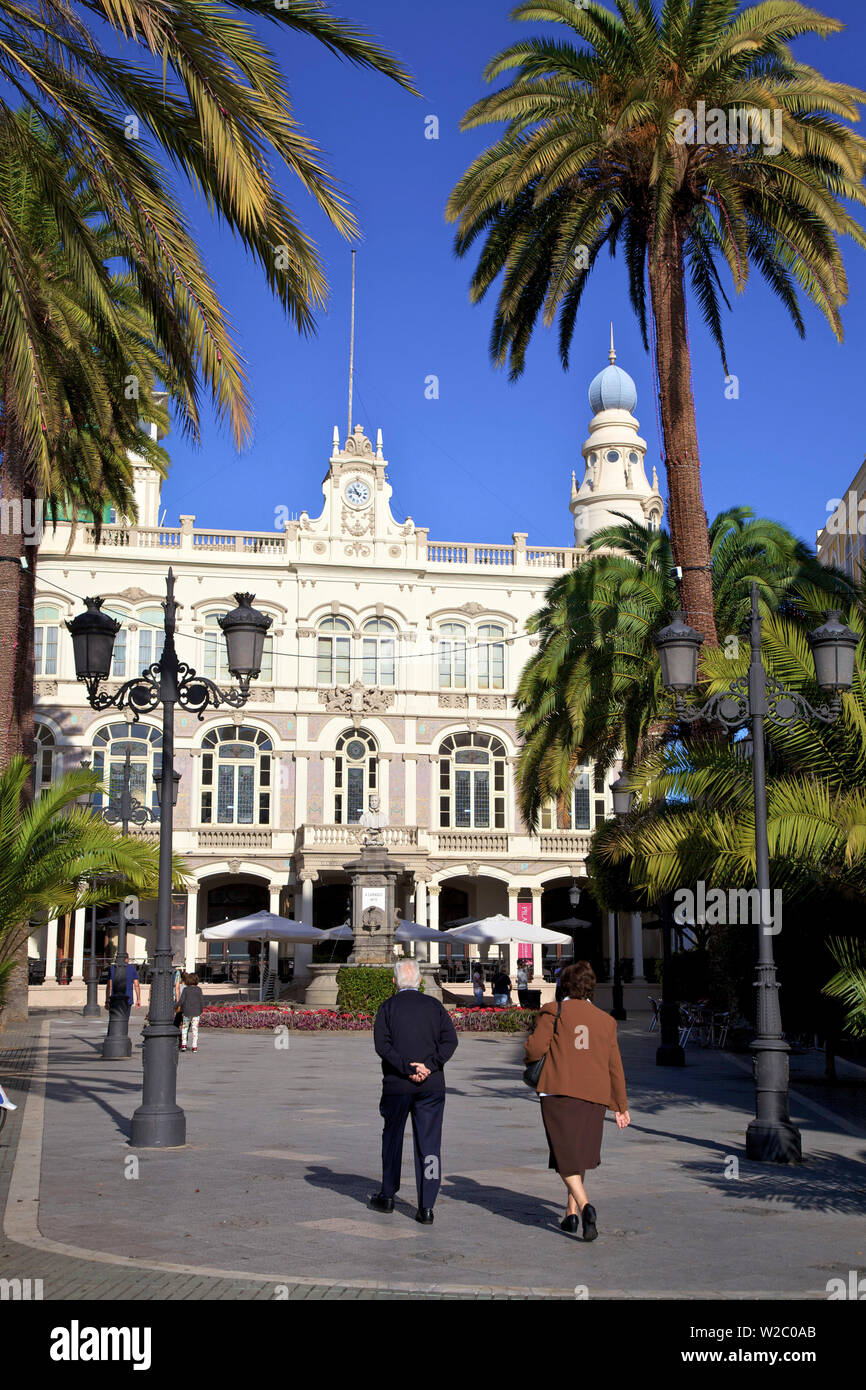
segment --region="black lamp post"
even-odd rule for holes
[[[85,967],[86,1001],[82,1011],[84,1017],[101,1017],[102,1013],[98,1001],[98,971],[96,963],[96,905],[92,904],[90,910],[90,945]],[[91,771],[91,765],[85,760],[81,760],[80,765],[83,770]],[[92,795],[88,800],[88,805],[92,811]]]
[[[168,569],[165,609],[165,645],[161,658],[138,677],[124,683],[114,696],[99,691],[100,682],[109,675],[114,641],[120,625],[102,610],[102,598],[86,598],[86,611],[66,624],[72,636],[77,679],[85,681],[89,704],[96,710],[127,707],[139,716],[162,706],[163,778],[174,778],[174,720],[175,704],[204,718],[205,710],[227,704],[238,709],[249,699],[250,681],[260,673],[265,635],[273,620],[251,607],[252,594],[235,594],[238,607],[218,620],[226,638],[229,671],[238,681],[238,687],[225,691],[178,660],[175,644],[177,606],[174,596],[174,573]],[[176,1102],[178,1039],[172,995],[171,925],[173,797],[161,798],[157,928],[148,1026],[144,1030],[142,1103],[132,1117],[130,1140],[133,1147],[176,1147],[185,1144],[185,1114]]]
[[[656,638],[665,687],[674,692],[678,717],[684,721],[709,720],[734,730],[750,724],[752,740],[752,762],[755,815],[756,874],[760,906],[757,994],[757,1036],[751,1045],[756,1057],[756,1118],[748,1125],[746,1147],[747,1157],[760,1161],[797,1162],[802,1159],[800,1133],[790,1120],[788,1098],[788,1045],[783,1036],[773,949],[773,928],[771,919],[764,720],[787,726],[815,719],[831,725],[841,713],[841,694],[851,689],[858,636],[840,622],[838,612],[828,613],[826,623],[809,635],[818,684],[831,698],[822,708],[813,708],[800,693],[788,691],[766,673],[761,654],[761,619],[758,608],[757,585],[751,585],[750,645],[751,659],[748,676],[735,679],[729,690],[717,693],[701,708],[685,706],[684,693],[696,685],[698,653],[703,638],[685,624],[682,612]]]
[[[613,912],[614,928],[613,939],[614,949],[612,1003],[611,1015],[619,1022],[628,1019],[624,1004],[619,939],[619,912]],[[614,812],[621,819],[629,814],[634,798],[634,791],[624,768],[610,788]]]
[[[130,1001],[125,989],[121,989],[120,982],[124,981],[128,963],[126,934],[128,927],[149,925],[144,919],[128,916],[124,904],[118,908],[118,937],[114,968],[114,977],[109,996],[109,1017],[107,1030],[103,1043],[102,1056],[105,1061],[123,1059],[131,1055],[132,1047],[128,1033]],[[132,794],[131,743],[126,744],[120,796],[99,814],[107,823],[120,823],[124,835],[128,835],[130,822],[140,825],[159,819],[151,809],[141,805]]]

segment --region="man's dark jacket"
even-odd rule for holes
[[[382,1060],[383,1089],[390,1093],[445,1091],[443,1067],[456,1050],[458,1040],[452,1021],[440,1002],[413,989],[404,989],[384,1002],[378,1009],[374,1026],[374,1043],[376,1051]],[[430,1076],[420,1083],[409,1080],[412,1062],[421,1062],[430,1069]]]

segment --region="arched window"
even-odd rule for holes
[[[34,794],[37,799],[44,791],[48,790],[54,779],[56,744],[54,734],[47,725],[37,722],[35,726],[34,773]]]
[[[478,686],[482,689],[504,689],[504,676],[505,652],[504,638],[505,634],[504,629],[498,625],[487,624],[479,627],[477,651]]]
[[[467,681],[467,662],[466,627],[458,623],[445,623],[439,626],[439,688],[465,689]]]
[[[250,727],[223,726],[210,731],[203,740],[201,800],[201,824],[206,825],[269,825],[271,818],[272,741],[266,734]]]
[[[113,648],[111,670],[111,678],[125,680],[132,674],[128,667],[127,636],[127,624],[129,620],[129,614],[121,609],[107,605],[103,609],[121,625],[115,637]]]
[[[227,652],[224,635],[219,627],[218,620],[219,614],[215,612],[206,615],[204,619],[205,634],[204,639],[204,675],[218,682],[226,683],[231,679],[227,663]]]
[[[487,734],[466,732],[449,736],[440,746],[440,828],[505,829],[505,785],[506,749],[499,739]]]
[[[224,634],[219,626],[219,613],[213,612],[206,615],[204,621],[205,628],[203,674],[221,684],[230,683],[233,679],[228,668],[226,643]],[[261,670],[258,679],[270,683],[273,679],[273,635],[267,634],[264,641]]]
[[[378,785],[377,744],[372,735],[363,729],[354,729],[343,733],[337,741],[336,748],[334,783],[334,818],[336,824],[352,824],[357,822],[371,794],[376,794]]]
[[[540,830],[554,830],[564,828],[579,830],[593,829],[591,799],[591,775],[589,765],[581,765],[576,771],[568,813],[570,824],[561,826],[558,821],[556,800],[551,799],[542,807],[540,821]]]
[[[35,609],[35,675],[40,676],[56,675],[58,670],[58,647],[60,614],[58,609],[52,605],[40,604]]]
[[[128,746],[131,752],[131,771],[130,786],[132,794],[142,805],[149,806],[158,814],[158,802],[153,777],[162,767],[162,735],[158,729],[139,723],[118,722],[103,728],[94,736],[92,761],[94,768],[108,788],[108,805],[118,801],[122,791],[125,757]],[[106,803],[104,794],[98,791],[93,798],[94,808],[101,809]]]
[[[342,618],[332,617],[324,620],[318,625],[317,650],[317,684],[322,685],[349,684],[350,680],[351,630],[348,622]]]
[[[138,674],[143,674],[147,667],[159,661],[162,655],[165,640],[164,623],[164,611],[160,608],[147,608],[136,613],[136,621],[139,625],[138,640]]]
[[[390,621],[378,618],[366,622],[363,627],[362,648],[362,660],[363,684],[371,686],[394,686],[396,681],[396,628]]]

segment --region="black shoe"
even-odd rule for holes
[[[579,1223],[579,1218],[577,1214],[569,1214],[564,1217],[560,1224],[562,1230],[571,1234],[577,1234]]]
[[[415,1220],[421,1224],[432,1224],[434,1220],[434,1212],[432,1208],[424,1208],[419,1206],[416,1212]]]
[[[380,1213],[394,1213],[394,1199],[386,1196],[380,1192],[369,1197],[369,1205],[371,1209]]]
[[[587,1202],[582,1211],[583,1237],[584,1241],[592,1241],[596,1239],[598,1234],[596,1226],[597,1214],[594,1207]]]

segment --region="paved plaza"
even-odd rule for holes
[[[751,1164],[744,1157],[744,1131],[754,1109],[750,1058],[690,1048],[686,1070],[657,1070],[647,1015],[631,1018],[620,1030],[633,1124],[621,1134],[608,1116],[600,1169],[589,1177],[590,1195],[598,1210],[600,1239],[590,1246],[559,1231],[564,1189],[548,1165],[537,1099],[521,1082],[522,1043],[511,1035],[465,1035],[449,1068],[441,1194],[433,1227],[417,1226],[410,1140],[405,1143],[403,1183],[393,1217],[370,1213],[365,1197],[379,1186],[379,1075],[370,1033],[290,1035],[287,1049],[268,1031],[245,1033],[202,1030],[200,1052],[179,1057],[178,1099],[186,1112],[188,1145],[180,1151],[134,1151],[127,1144],[128,1122],[140,1096],[141,1049],[124,1063],[104,1063],[98,1054],[105,1023],[57,1014],[32,1020],[0,1037],[0,1075],[20,1105],[0,1137],[0,1199],[6,1206],[0,1277],[42,1278],[44,1298],[223,1299],[418,1297],[629,1297],[826,1299],[827,1280],[866,1266],[866,1117],[863,1070],[841,1062],[839,1085],[826,1086],[817,1054],[793,1059],[792,1114],[803,1132],[804,1165],[799,1169]]]

